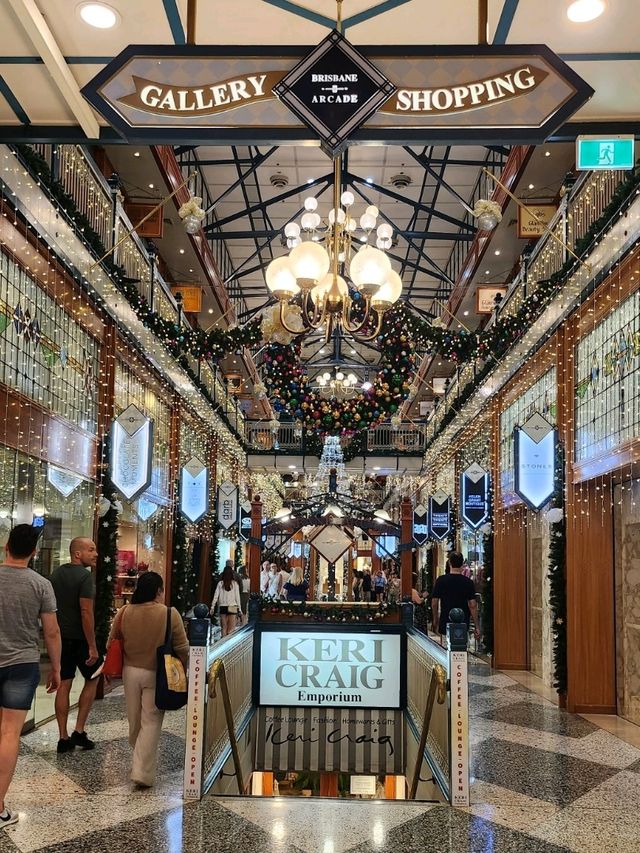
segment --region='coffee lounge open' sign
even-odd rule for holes
[[[415,141],[420,131],[428,130],[430,138],[450,141],[543,142],[592,96],[593,90],[546,45],[354,47],[335,30],[314,49],[287,46],[254,48],[188,45],[168,46],[130,45],[85,86],[82,93],[125,139],[216,144],[251,143],[266,139],[276,143],[321,141],[330,149],[348,141],[405,144]]]

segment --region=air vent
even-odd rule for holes
[[[412,180],[410,176],[403,172],[401,172],[391,177],[390,182],[393,187],[399,190],[406,189],[411,183],[412,185]]]
[[[276,172],[270,176],[270,181],[271,185],[275,188],[281,189],[289,185],[289,180],[287,176],[280,172]]]

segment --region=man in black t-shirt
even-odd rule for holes
[[[438,577],[435,583],[432,595],[432,613],[433,631],[442,635],[446,634],[446,626],[449,619],[449,613],[454,608],[459,608],[464,612],[467,627],[473,615],[476,639],[480,637],[475,587],[473,581],[462,574],[462,569],[464,560],[461,554],[451,551],[448,556],[450,567],[450,573]]]

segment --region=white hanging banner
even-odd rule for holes
[[[70,472],[59,469],[49,465],[47,468],[47,480],[59,493],[65,497],[69,497],[83,481],[83,478]]]
[[[131,404],[114,422],[112,427],[111,444],[110,474],[114,485],[128,501],[132,501],[148,488],[151,482],[152,468],[153,433],[153,422],[144,415],[135,405]]]
[[[515,491],[531,509],[538,511],[549,501],[555,492],[556,482],[556,465],[557,431],[542,415],[536,412],[520,427],[516,427],[514,431]]]
[[[248,541],[251,535],[252,518],[251,520],[252,504],[248,501],[246,501],[240,505],[240,520],[238,534],[243,541]]]
[[[220,485],[218,489],[217,504],[217,519],[218,523],[222,528],[228,529],[237,523],[238,501],[238,489],[233,483],[225,482]]]
[[[209,506],[209,484],[208,469],[201,460],[193,456],[181,470],[180,491],[180,511],[192,524],[198,521],[207,513]]]

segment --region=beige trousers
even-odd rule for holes
[[[129,740],[133,753],[131,781],[149,786],[154,784],[156,774],[158,746],[162,728],[164,712],[157,709],[155,702],[156,672],[144,669],[125,665],[123,669],[123,679],[129,730]]]

